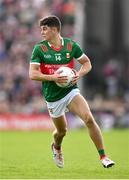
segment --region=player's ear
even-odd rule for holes
[[[56,27],[52,27],[52,29],[54,33],[58,32]]]

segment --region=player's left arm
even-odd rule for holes
[[[78,79],[79,79],[90,71],[92,67],[91,64],[90,60],[86,54],[84,53],[82,49],[77,42],[73,41],[73,48],[72,50],[74,54],[74,58],[78,61],[77,62],[81,64],[81,69],[80,67],[79,71],[76,71],[75,69],[75,76],[72,83],[74,84],[77,83]]]
[[[81,65],[81,69],[80,67],[79,71],[74,70],[75,74],[75,76],[72,83],[74,84],[77,83],[78,80],[83,76],[89,72],[92,68],[92,66],[90,60],[87,55],[83,54],[83,55],[81,58],[80,57],[78,61]]]
[[[79,78],[80,78],[89,72],[92,68],[92,66],[90,60],[87,55],[83,54],[82,58],[81,58],[77,61],[82,65],[79,71],[78,70]]]

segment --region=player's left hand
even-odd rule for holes
[[[73,70],[75,75],[71,83],[72,85],[76,84],[80,77],[79,78],[79,74],[74,68]]]

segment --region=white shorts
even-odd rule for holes
[[[74,89],[63,98],[57,101],[53,102],[46,102],[47,104],[48,110],[51,117],[56,118],[61,116],[65,114],[65,112],[68,112],[69,111],[67,107],[70,102],[71,102],[74,97],[80,93],[80,91],[77,87],[76,89]]]

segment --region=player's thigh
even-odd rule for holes
[[[69,111],[70,111],[75,114],[78,115],[81,119],[85,121],[87,119],[88,119],[89,116],[92,116],[89,106],[87,102],[84,97],[80,94],[79,94],[75,96],[72,100],[68,106]]]
[[[67,130],[67,123],[65,115],[62,116],[54,118],[52,117],[53,122],[58,132],[66,132]]]

